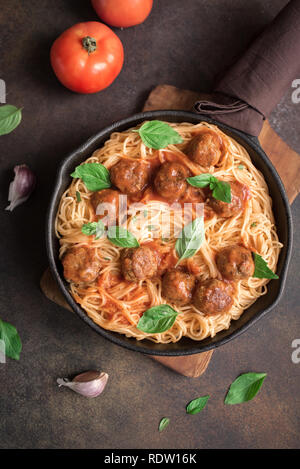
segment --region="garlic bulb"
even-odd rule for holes
[[[64,386],[68,387],[74,391],[86,397],[96,397],[102,393],[107,383],[108,378],[108,374],[103,372],[95,371],[88,371],[76,376],[71,382],[66,378],[58,378],[57,381],[59,387]]]
[[[20,165],[14,167],[15,176],[14,180],[10,183],[8,199],[10,203],[6,210],[12,211],[16,207],[24,202],[28,199],[35,187],[36,183],[36,177],[29,167],[26,164]]]

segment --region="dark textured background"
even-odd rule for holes
[[[60,0],[0,1],[0,77],[7,82],[7,103],[24,107],[22,124],[12,134],[0,138],[0,252],[1,258],[0,317],[16,325],[24,342],[20,363],[11,360],[5,365],[0,365],[0,448],[229,448],[299,448],[299,381],[300,365],[291,363],[292,340],[300,336],[299,328],[300,198],[293,205],[295,236],[294,250],[285,294],[280,303],[269,315],[239,338],[216,351],[205,375],[199,379],[189,379],[176,374],[146,357],[120,348],[104,340],[75,316],[45,299],[39,288],[40,277],[47,264],[44,237],[44,219],[57,167],[66,154],[104,126],[140,110],[149,92],[156,84],[165,83],[195,90],[210,91],[214,76],[228,65],[287,2],[282,0],[156,0],[152,14],[143,25],[117,32],[124,44],[126,57],[122,73],[112,86],[99,94],[87,96],[74,94],[63,88],[54,77],[49,64],[49,49],[54,39],[64,30],[77,22],[97,19],[88,1]],[[88,400],[56,385],[56,378],[90,369],[99,368],[109,373],[110,379],[103,395],[93,400]],[[38,189],[28,202],[11,213],[4,212],[13,166],[25,162],[33,168],[38,178]],[[262,391],[253,402],[236,406],[224,406],[223,399],[228,386],[237,375],[247,371],[268,372]],[[272,125],[293,148],[300,152],[299,124],[300,106],[291,102],[292,87],[270,117]],[[208,393],[212,396],[205,410],[197,416],[185,415],[185,404],[195,397]],[[162,435],[157,432],[158,421],[165,416],[171,417],[171,425]]]

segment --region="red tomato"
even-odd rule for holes
[[[153,3],[153,0],[92,0],[92,4],[98,15],[104,22],[112,26],[119,27],[124,27],[124,28],[136,25],[142,23],[147,18],[151,11]]]
[[[56,40],[53,44],[51,50],[51,64],[56,75],[63,85],[73,91],[81,93],[95,93],[107,87],[113,82],[120,72],[122,68],[124,60],[124,52],[122,44],[117,35],[107,26],[99,22],[88,22],[77,24],[67,30],[60,36]]]

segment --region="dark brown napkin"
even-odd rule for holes
[[[292,0],[280,12],[272,22],[258,37],[250,46],[240,59],[228,70],[214,88],[212,101],[199,101],[194,105],[197,112],[209,115],[219,121],[255,136],[259,135],[264,121],[287,90],[300,71],[300,0]]]

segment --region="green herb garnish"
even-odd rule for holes
[[[250,372],[241,375],[232,383],[228,392],[225,399],[225,404],[237,404],[245,402],[250,400],[254,398],[258,392],[261,387],[266,376],[266,373],[256,373]]]
[[[169,425],[170,421],[170,419],[165,417],[163,418],[162,418],[159,424],[159,432],[161,432]]]
[[[139,134],[143,142],[147,147],[155,149],[162,149],[167,147],[168,145],[182,143],[182,138],[178,132],[173,129],[170,125],[164,122],[156,120],[152,120],[143,124],[137,131]]]
[[[145,311],[137,324],[137,328],[142,331],[148,333],[161,333],[166,331],[170,329],[173,325],[175,321],[178,314],[173,308],[166,304],[162,304],[164,305],[155,306]]]
[[[175,247],[177,253],[179,257],[176,267],[180,262],[181,260],[192,257],[199,249],[204,240],[205,233],[204,230],[204,217],[202,216],[197,218],[190,223],[184,227],[181,233],[176,242]]]
[[[257,224],[258,223],[254,222],[249,226],[254,227],[258,226],[257,225]]]
[[[277,279],[279,278],[268,266],[265,260],[259,255],[255,253],[253,253],[254,258],[255,270],[253,276],[254,278],[269,279]]]
[[[21,340],[17,331],[15,327],[9,323],[5,322],[0,319],[0,340],[4,341],[5,349],[5,355],[15,360],[20,360],[20,354],[22,349],[22,345]]]
[[[81,195],[79,191],[76,191],[76,198],[78,203],[81,202],[82,198],[81,200]]]
[[[70,176],[74,178],[78,178],[82,179],[88,190],[93,191],[98,191],[107,188],[111,187],[109,172],[105,166],[99,163],[88,163],[77,166],[75,170]]]
[[[194,177],[187,178],[187,182],[191,185],[195,187],[203,188],[208,186],[212,191],[212,195],[215,199],[220,200],[226,203],[231,203],[231,188],[229,183],[224,181],[219,180],[214,176],[208,173],[205,173]]]
[[[148,227],[147,227],[149,231],[156,231],[160,228],[154,225],[148,225]]]
[[[107,231],[101,219],[97,222],[93,222],[89,223],[83,225],[81,230],[83,234],[88,235],[86,236],[95,235],[96,240],[101,238],[106,231],[107,237],[112,244],[121,247],[139,247],[139,244],[136,238],[126,229],[120,226],[109,226]]]
[[[203,410],[206,405],[208,400],[210,396],[208,395],[193,399],[186,407],[186,412],[189,414],[194,415],[198,413]]]
[[[107,236],[110,242],[111,242],[115,245],[121,247],[139,247],[139,244],[136,238],[126,229],[120,226],[110,226],[107,231]]]
[[[88,235],[86,236],[95,235],[96,240],[100,239],[103,235],[105,231],[105,227],[102,221],[100,219],[98,222],[94,222],[88,223],[83,225],[81,230],[83,234]]]
[[[238,169],[243,170],[244,168],[244,166],[242,165],[238,165]]]
[[[0,135],[4,135],[8,134],[14,130],[20,123],[22,119],[22,109],[19,109],[14,106],[10,105],[5,105],[0,107]]]

